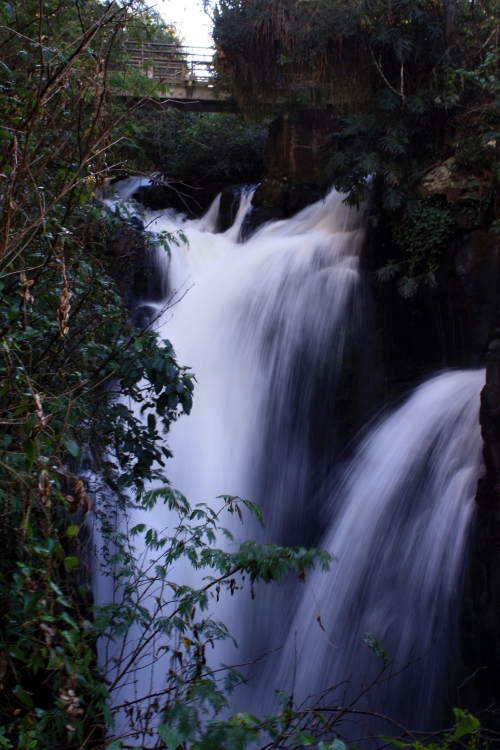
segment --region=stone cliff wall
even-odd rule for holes
[[[484,445],[483,452],[485,471],[478,484],[476,522],[474,527],[466,593],[464,604],[462,632],[462,652],[467,673],[471,676],[464,698],[473,710],[482,710],[491,704],[500,705],[500,569],[500,316],[490,336],[490,341],[486,356],[486,382],[481,394],[480,420]],[[493,726],[500,729],[500,717],[493,717]]]
[[[269,129],[268,151],[269,159],[268,172],[257,189],[252,202],[253,210],[244,227],[244,235],[247,236],[262,224],[270,220],[288,218],[320,198],[319,186],[322,178],[322,168],[325,152],[325,139],[338,127],[338,117],[332,106],[322,109],[305,109],[293,115],[281,116],[272,122]]]

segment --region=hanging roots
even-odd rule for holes
[[[81,707],[79,698],[78,698],[74,689],[69,686],[65,688],[61,688],[59,692],[59,697],[64,706],[65,713],[70,718],[79,716],[83,714],[83,711]],[[73,727],[66,727],[72,732]]]
[[[71,307],[69,303],[72,294],[69,290],[64,263],[62,269],[63,281],[64,283],[61,292],[58,310],[57,309],[56,318],[58,323],[60,336],[63,337],[68,333],[68,328],[67,324]]]
[[[35,393],[34,395],[35,413],[38,419],[38,421],[34,428],[35,430],[39,431],[45,428],[47,424],[47,418],[44,416],[41,401],[39,394]]]
[[[49,509],[51,505],[51,487],[50,482],[47,471],[43,470],[41,474],[40,482],[38,486],[40,493],[40,501],[42,505],[45,509]]]
[[[61,293],[59,305],[56,315],[57,321],[58,323],[60,336],[63,337],[67,334],[69,330],[67,326],[67,323],[71,307],[69,301],[72,295],[67,286],[63,286]]]
[[[82,481],[79,478],[75,479],[74,496],[68,495],[66,497],[70,504],[69,509],[70,514],[74,514],[84,508],[86,514],[91,510],[91,502],[89,497],[86,492]]]
[[[30,287],[34,284],[34,279],[28,280],[24,271],[21,271],[20,274],[19,284],[20,286],[18,294],[21,296],[28,311],[31,312],[34,299],[33,295],[30,291]]]

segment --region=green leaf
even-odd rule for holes
[[[77,568],[79,564],[79,560],[78,557],[74,556],[67,556],[65,559],[65,564],[69,572],[71,572]]]
[[[9,739],[7,739],[4,735],[5,729],[4,727],[0,727],[0,747],[5,748],[12,748],[13,746]]]
[[[106,750],[122,750],[123,746],[121,741],[113,741],[113,742],[106,746]]]
[[[385,736],[386,735],[382,735],[381,734],[380,739],[396,747],[403,748],[407,747],[407,743],[397,739]]]
[[[47,669],[58,669],[62,666],[63,662],[62,658],[60,656],[50,657],[47,667]]]
[[[29,616],[34,609],[39,600],[41,599],[43,594],[40,592],[28,592],[24,595],[23,608],[25,617]]]
[[[72,525],[67,528],[66,533],[68,536],[73,537],[77,536],[81,528],[77,525]]]
[[[381,644],[374,634],[368,632],[364,641],[377,657],[385,660],[388,658],[386,653]]]
[[[477,732],[481,727],[481,722],[475,717],[467,713],[466,712],[464,716],[461,720],[457,725],[454,730],[452,737],[453,740],[457,740],[466,735]],[[457,716],[457,711],[454,709],[455,716]]]
[[[63,612],[60,616],[62,620],[63,620],[68,624],[75,630],[79,629],[77,624],[70,616],[67,612]]]
[[[64,445],[69,452],[75,459],[75,460],[79,461],[81,456],[81,452],[80,448],[76,442],[72,439],[66,438],[63,442]]]
[[[184,736],[174,729],[165,724],[158,727],[158,734],[162,740],[166,743],[169,750],[174,750],[181,745],[185,738]]]
[[[314,743],[316,739],[312,735],[299,731],[298,734],[298,741],[300,745],[306,747]]]
[[[403,276],[398,280],[397,285],[398,291],[401,296],[406,299],[411,298],[415,296],[418,290],[418,280],[414,277]]]
[[[16,685],[13,691],[14,695],[20,700],[22,704],[28,708],[32,708],[33,704],[31,697],[24,690],[20,685]]]
[[[253,724],[259,724],[260,722],[258,718],[251,714],[247,713],[237,713],[229,718],[228,722],[229,726],[238,726],[249,727]]]
[[[33,464],[35,457],[36,440],[28,440],[24,442],[24,449],[27,456],[31,464]]]
[[[377,270],[376,273],[377,280],[382,281],[386,281],[391,278],[400,271],[400,265],[394,261],[389,261],[387,265]]]

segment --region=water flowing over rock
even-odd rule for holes
[[[304,590],[283,651],[278,658],[271,658],[263,683],[273,678],[281,689],[290,691],[294,680],[298,702],[343,680],[351,680],[332,693],[337,701],[345,690],[350,701],[375,679],[383,664],[362,643],[368,632],[376,637],[392,662],[381,682],[362,699],[360,707],[392,717],[409,727],[425,730],[440,727],[449,679],[458,656],[458,617],[476,484],[482,468],[478,410],[479,393],[484,381],[484,370],[445,373],[421,385],[401,407],[368,432],[339,482],[327,493],[323,513],[327,530],[320,545],[339,558],[329,575],[314,574]],[[385,679],[402,670],[397,677]]]
[[[154,298],[141,304],[156,311],[161,335],[173,342],[179,361],[193,369],[197,380],[192,416],[173,425],[168,441],[175,455],[168,472],[172,483],[194,503],[212,503],[219,494],[236,494],[261,504],[267,523],[263,533],[251,525],[232,529],[238,539],[254,536],[281,544],[324,546],[339,559],[329,574],[314,574],[306,586],[290,580],[281,587],[259,587],[255,603],[246,592],[237,597],[223,596],[216,612],[242,644],[240,654],[229,646],[214,652],[224,663],[241,662],[282,646],[283,650],[249,669],[253,678],[235,703],[266,713],[274,709],[274,689],[292,690],[299,700],[348,678],[348,697],[374,678],[381,664],[362,641],[368,632],[378,638],[391,660],[390,673],[412,663],[405,671],[372,690],[360,704],[363,709],[389,714],[397,719],[428,730],[440,719],[454,675],[450,665],[458,645],[458,615],[475,490],[482,463],[478,410],[483,371],[446,372],[422,384],[396,411],[365,426],[374,409],[369,397],[377,371],[371,357],[370,303],[360,262],[369,210],[349,210],[335,192],[289,219],[265,224],[243,243],[241,229],[252,202],[253,190],[243,190],[234,222],[224,233],[218,220],[220,197],[202,219],[192,221],[173,211],[146,211],[142,219],[149,232],[182,232],[186,239],[171,245],[170,254],[156,249],[156,274],[165,279],[167,310]],[[154,512],[153,523],[163,527],[169,520],[160,506]],[[366,422],[355,452],[348,442]],[[186,583],[196,583],[196,573],[185,569]],[[160,668],[154,680],[161,687]]]

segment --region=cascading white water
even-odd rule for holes
[[[168,468],[171,483],[193,503],[219,504],[214,498],[222,494],[235,494],[260,503],[266,518],[266,537],[281,542],[306,542],[317,535],[308,508],[315,468],[323,459],[316,435],[318,423],[329,439],[335,440],[335,401],[348,353],[353,364],[362,324],[361,285],[359,258],[364,237],[366,208],[359,212],[348,209],[336,192],[289,220],[265,226],[245,243],[238,242],[241,225],[251,202],[252,191],[243,191],[235,223],[226,233],[215,234],[217,203],[199,221],[188,221],[170,209],[160,214],[146,210],[142,218],[149,231],[174,233],[181,229],[188,242],[171,243],[170,256],[159,250],[157,272],[166,274],[173,303],[159,322],[160,334],[174,343],[178,361],[194,370],[197,382],[192,414],[172,425],[168,441],[175,455]],[[216,615],[228,624],[240,643],[247,643],[243,617],[223,595]],[[201,580],[187,564],[179,564],[176,574],[185,583],[194,585]],[[267,640],[265,619],[253,626],[252,646]],[[227,663],[243,658],[227,644],[218,653]],[[233,530],[240,537],[254,537],[257,529],[251,523]],[[148,521],[159,528],[165,524],[164,509],[158,508]],[[132,185],[126,184],[124,198],[130,197]],[[288,598],[280,591],[284,607]]]
[[[197,380],[195,403],[189,420],[181,420],[171,428],[171,444],[175,456],[169,470],[172,483],[194,502],[211,502],[221,493],[236,494],[262,503],[269,535],[282,538],[285,526],[301,524],[296,511],[307,502],[311,455],[310,440],[319,388],[335,396],[346,348],[361,324],[359,256],[364,234],[364,214],[344,207],[341,196],[332,192],[325,201],[311,206],[292,219],[265,226],[244,244],[237,243],[240,227],[251,200],[251,193],[244,195],[234,227],[223,234],[208,233],[206,220],[181,224],[190,244],[173,247],[168,267],[171,289],[179,290],[179,296],[189,289],[180,303],[168,310],[159,327],[163,336],[174,342],[178,360],[192,368]],[[262,498],[261,485],[272,453],[274,487]],[[150,229],[173,231],[176,227],[171,215],[151,222]]]
[[[353,412],[357,378],[369,368],[363,358],[362,333],[366,330],[359,259],[364,236],[365,215],[346,208],[336,192],[291,219],[264,226],[244,243],[237,242],[252,192],[245,192],[234,226],[223,234],[214,234],[218,205],[199,221],[188,221],[172,211],[145,214],[145,223],[152,232],[183,230],[189,243],[171,247],[171,259],[165,254],[159,271],[167,275],[174,303],[159,321],[161,335],[173,342],[179,362],[193,369],[197,380],[192,415],[173,425],[169,441],[175,456],[168,469],[172,483],[194,503],[213,503],[218,494],[236,494],[260,503],[266,519],[264,539],[287,544],[320,544],[339,557],[330,574],[314,576],[306,588],[290,583],[280,589],[259,590],[256,604],[235,597],[220,615],[244,646],[245,658],[286,643],[281,655],[273,656],[242,697],[244,708],[271,712],[274,688],[290,690],[295,660],[295,692],[303,697],[352,675],[352,691],[379,666],[362,641],[372,631],[398,666],[410,657],[423,657],[405,673],[376,691],[373,704],[402,719],[425,724],[442,703],[447,662],[454,625],[475,484],[481,466],[478,409],[482,372],[447,373],[420,387],[408,402],[366,436],[342,481],[325,492],[325,479],[340,454],[339,420],[343,409]],[[257,531],[251,526],[237,530],[240,537],[252,536]],[[224,661],[239,657],[226,652]],[[321,614],[324,634],[316,618]]]
[[[264,684],[272,678],[279,688],[291,692],[293,683],[297,700],[318,694],[342,680],[350,679],[350,685],[337,691],[336,698],[345,693],[349,701],[373,680],[383,664],[362,643],[368,632],[376,636],[392,662],[381,685],[376,687],[357,705],[397,719],[413,729],[431,729],[432,721],[439,721],[445,702],[449,667],[457,655],[457,622],[466,550],[478,477],[482,466],[478,409],[480,389],[484,383],[484,371],[447,372],[421,385],[407,402],[368,433],[351,461],[343,479],[325,503],[324,514],[327,531],[320,545],[339,558],[329,575],[314,573],[304,590],[283,652],[269,662],[271,667],[263,676]],[[397,676],[387,681],[388,675],[402,669],[409,660],[415,662]],[[450,701],[459,699],[453,692]]]

